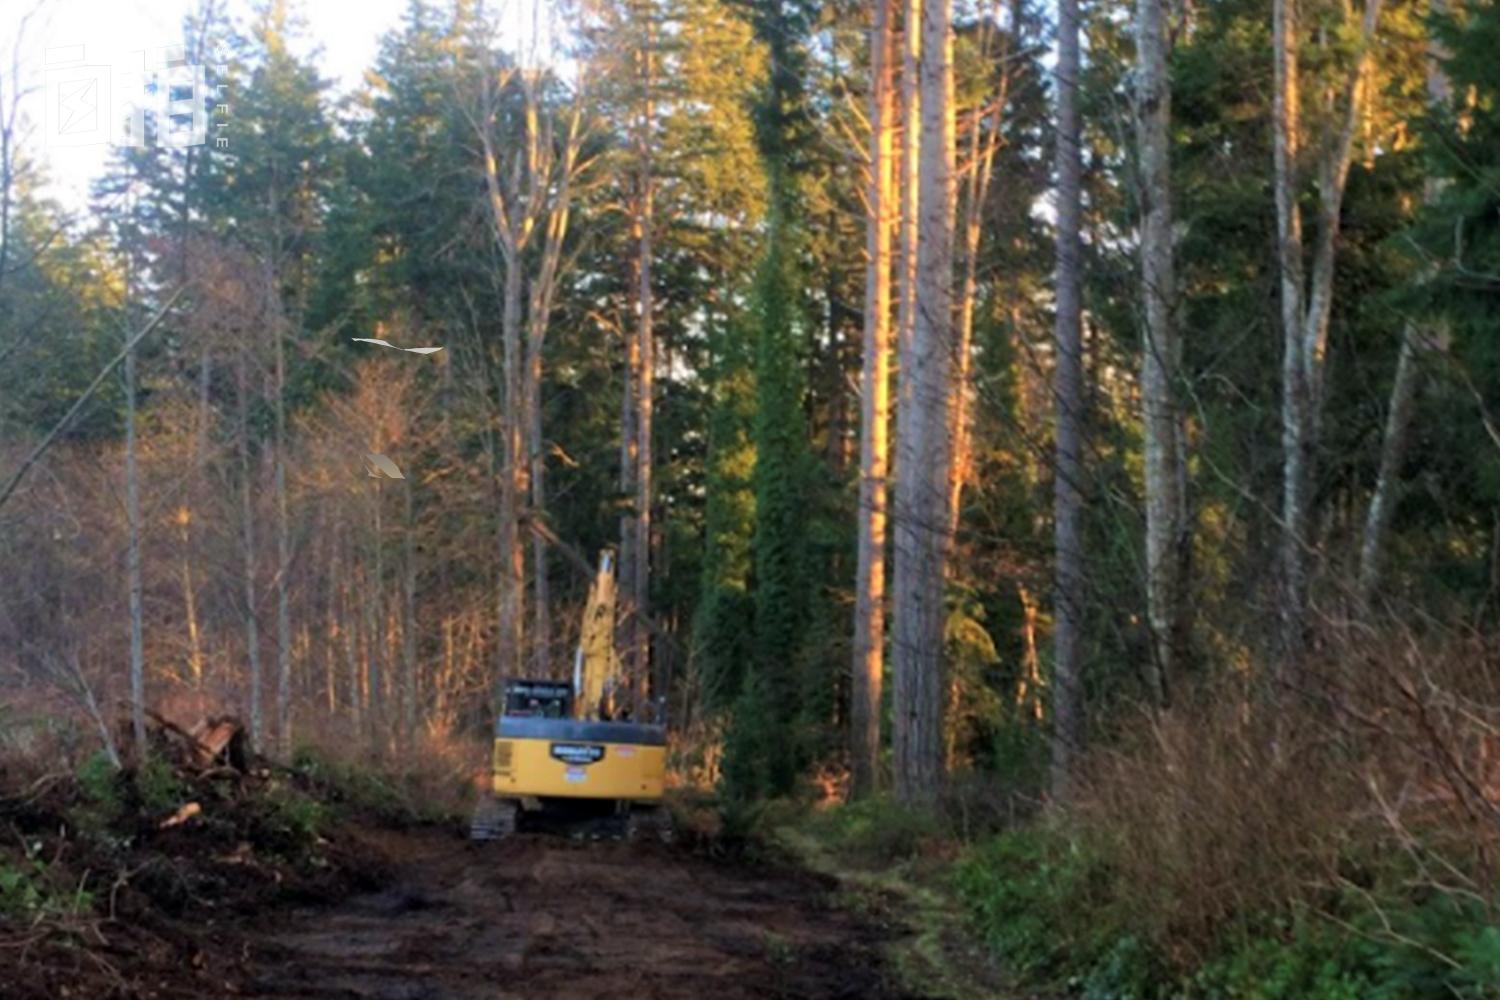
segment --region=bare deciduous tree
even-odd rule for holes
[[[1309,575],[1308,554],[1314,547],[1312,497],[1314,470],[1321,429],[1325,361],[1340,217],[1356,128],[1364,101],[1366,69],[1380,9],[1380,0],[1365,0],[1357,50],[1347,69],[1328,136],[1316,152],[1317,226],[1310,273],[1304,271],[1304,242],[1299,196],[1302,174],[1299,162],[1304,139],[1301,121],[1296,0],[1275,0],[1273,12],[1274,77],[1273,124],[1274,183],[1277,218],[1283,348],[1281,417],[1283,462],[1280,557],[1279,637],[1283,662],[1290,663],[1300,655],[1304,636]]]
[[[518,676],[524,639],[523,614],[524,558],[520,528],[523,497],[529,495],[534,514],[543,512],[545,501],[545,448],[540,408],[542,356],[575,186],[588,161],[580,155],[584,137],[581,85],[575,88],[570,105],[560,111],[548,105],[544,92],[553,80],[539,68],[491,67],[481,75],[476,103],[463,105],[480,144],[491,226],[504,263],[502,330],[502,468],[500,498],[501,569],[498,650],[500,676]],[[536,541],[534,555],[538,671],[548,673],[546,654],[549,626],[544,543]],[[500,130],[508,101],[519,100],[520,136],[501,136]],[[523,319],[524,270],[534,258],[535,266]]]

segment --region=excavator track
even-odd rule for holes
[[[520,805],[513,800],[501,799],[493,795],[482,795],[476,804],[472,816],[469,837],[473,841],[487,841],[504,839],[515,833]]]

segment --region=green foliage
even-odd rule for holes
[[[935,814],[900,804],[887,797],[874,797],[830,808],[814,814],[805,824],[805,829],[828,847],[839,858],[863,867],[884,867],[916,856],[942,833],[942,825]]]
[[[1352,892],[1329,900],[1326,914],[1303,910],[1288,918],[1241,913],[1219,939],[1214,956],[1198,968],[1185,970],[1136,932],[1127,907],[1113,898],[1109,869],[1102,856],[1056,829],[1036,826],[1008,831],[966,853],[954,869],[954,884],[979,936],[1030,984],[1068,987],[1093,1000],[1147,1000],[1171,997],[1247,1000],[1397,1000],[1414,997],[1492,998],[1500,989],[1500,930],[1487,907],[1472,897],[1436,892],[1390,892],[1381,897]]]
[[[79,767],[75,775],[81,794],[88,803],[117,812],[122,806],[118,781],[120,772],[104,750],[100,750],[87,757]]]
[[[1348,1000],[1379,995],[1366,977],[1348,968],[1348,941],[1330,932],[1326,926],[1297,920],[1290,933],[1249,937],[1197,973],[1192,980],[1188,991],[1194,995],[1232,997],[1247,1000],[1279,1000],[1283,998],[1306,997],[1318,1000]]]
[[[441,806],[415,801],[391,776],[368,765],[342,759],[309,746],[297,748],[292,765],[295,772],[310,785],[318,800],[353,816],[366,816],[391,825],[401,825],[444,818]]]
[[[733,727],[741,738],[726,749],[726,773],[751,782],[735,794],[784,795],[791,791],[803,763],[799,732],[802,685],[798,673],[810,591],[807,575],[807,433],[803,410],[805,389],[798,360],[804,331],[798,305],[798,285],[794,270],[795,241],[790,229],[773,214],[770,239],[753,294],[752,313],[758,326],[755,365],[756,404],[753,428],[755,459],[752,481],[755,497],[755,520],[753,537],[754,681],[741,697]],[[760,761],[730,771],[727,758],[732,751],[755,753]]]
[[[251,822],[251,832],[254,842],[265,850],[295,864],[311,858],[319,840],[321,832],[330,819],[328,806],[290,786],[279,784],[272,787],[262,796],[260,806]]]
[[[972,915],[977,933],[1017,971],[1045,982],[1075,978],[1104,959],[1118,940],[1127,936],[1127,930],[1100,911],[1100,887],[1105,874],[1097,857],[1080,843],[1046,827],[1030,827],[1002,833],[966,853],[954,870],[955,890]]]
[[[0,855],[0,917],[19,921],[76,916],[90,911],[94,900],[93,893],[81,886],[58,886],[56,875],[42,856],[42,843],[38,839],[25,843],[21,857],[10,860]]]
[[[103,750],[99,750],[84,760],[75,773],[79,794],[78,800],[69,811],[68,815],[80,830],[94,837],[105,836],[124,813],[125,801],[121,773]]]
[[[184,792],[184,786],[171,765],[159,757],[152,756],[146,758],[131,774],[132,785],[143,809],[151,815],[170,811],[182,804]]]
[[[754,379],[744,324],[737,321],[714,333],[711,377],[701,589],[693,621],[693,662],[701,677],[708,709],[718,711],[729,708],[740,695],[752,651],[750,639],[755,606],[749,593],[752,534],[755,522],[755,497],[751,482],[756,463],[755,446],[751,436],[755,407]]]

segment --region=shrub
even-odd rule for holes
[[[356,765],[310,747],[300,747],[294,755],[293,769],[320,790],[329,800],[357,811],[371,813],[384,818],[408,818],[408,806],[388,779],[368,768]]]
[[[75,776],[80,793],[90,804],[118,811],[123,805],[119,783],[120,771],[104,751],[100,750],[88,757],[79,766]]]
[[[807,824],[809,831],[844,859],[858,866],[878,867],[914,857],[942,835],[941,825],[935,814],[901,805],[886,797],[875,797],[827,809],[815,815]]]
[[[136,767],[131,775],[132,785],[143,809],[152,814],[173,810],[181,804],[185,791],[183,784],[178,774],[168,762],[159,757],[152,756],[147,758]]]
[[[1094,967],[1119,938],[1124,937],[1127,929],[1114,921],[1103,892],[1108,880],[1099,860],[1086,846],[1055,828],[1037,826],[1004,832],[968,851],[954,869],[954,887],[973,918],[978,933],[1012,968],[1040,980],[1074,979]]]
[[[73,886],[58,879],[41,854],[42,845],[39,840],[25,843],[23,855],[11,861],[0,857],[0,917],[23,921],[51,917],[69,917],[88,912],[93,906],[93,894],[81,885]]]

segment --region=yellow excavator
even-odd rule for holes
[[[666,726],[633,720],[626,683],[614,642],[616,593],[614,552],[603,551],[589,591],[571,681],[506,679],[494,734],[489,779],[482,788],[471,826],[471,840],[504,839],[533,820],[608,829],[631,840],[650,835],[669,842],[673,831],[663,804],[666,746]]]

